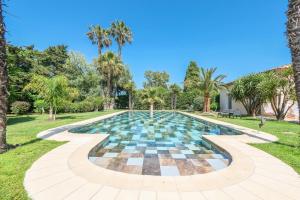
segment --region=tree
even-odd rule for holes
[[[121,57],[122,51],[122,47],[128,42],[130,45],[131,43],[133,38],[132,33],[129,27],[127,27],[123,21],[115,21],[117,22],[113,22],[111,25],[110,33],[117,43],[118,47],[118,55],[120,59]]]
[[[296,93],[297,98],[298,102],[299,118],[299,124],[300,122],[300,0],[290,0],[288,1],[288,5],[287,18],[288,18],[287,23],[287,32],[289,47],[291,51],[292,63],[294,74]]]
[[[180,92],[181,92],[181,88],[176,84],[172,84],[170,87],[171,97],[171,109],[176,110],[177,100],[177,98]]]
[[[261,106],[265,101],[266,100],[264,95],[260,89],[259,91],[259,86],[260,84],[263,80],[263,74],[250,74],[250,75],[243,77],[240,79],[234,82],[233,86],[231,90],[230,94],[234,100],[239,101],[241,102],[247,112],[248,115],[252,115],[254,118],[256,115],[260,110]]]
[[[135,91],[135,85],[133,81],[128,81],[128,82],[124,84],[124,88],[128,93],[128,104],[129,110],[132,110],[133,108],[133,95]]]
[[[146,81],[145,83],[144,81],[144,87],[160,87],[167,88],[168,86],[169,78],[169,74],[167,72],[163,71],[164,72],[154,71],[149,70],[144,73],[144,74]]]
[[[192,61],[191,61],[188,66],[184,80],[184,92],[190,91],[195,89],[199,87],[200,79],[200,68],[198,67],[196,62]]]
[[[271,71],[264,74],[262,75],[264,76],[262,81],[259,85],[258,87],[259,91],[261,91],[265,97],[270,103],[275,115],[278,121],[279,120],[284,120],[285,117],[290,109],[294,104],[296,99],[295,92],[295,88],[293,75],[292,68],[290,67],[288,68],[280,69],[275,71]]]
[[[68,58],[68,54],[67,47],[66,45],[59,45],[55,46],[51,46],[44,50],[44,52],[42,52],[41,62],[40,64],[48,70],[48,73],[44,75],[46,76],[50,76],[50,77],[64,74],[64,66]]]
[[[150,87],[152,88],[145,88],[142,92],[142,102],[145,103],[149,104],[150,106],[150,113],[151,117],[153,116],[154,104],[157,103],[163,103],[163,99],[160,98],[158,92],[157,88],[156,88]]]
[[[85,74],[89,71],[91,67],[87,62],[85,56],[78,52],[74,52],[72,51],[68,53],[68,58],[63,66],[64,75],[69,79],[67,80],[76,80],[78,76],[81,76]]]
[[[34,75],[32,78],[31,82],[24,88],[24,90],[29,91],[36,93],[38,98],[36,99],[41,99],[45,101],[49,107],[49,119],[54,120],[56,119],[56,114],[58,107],[64,104],[66,100],[70,100],[76,97],[78,94],[77,90],[73,88],[69,87],[67,78],[63,76],[57,76],[50,78],[38,75]]]
[[[7,67],[6,46],[5,31],[5,27],[3,13],[3,4],[2,0],[0,0],[0,153],[5,152],[7,149],[6,135],[7,115],[6,117],[7,111],[7,107],[8,87],[8,80]]]
[[[113,109],[117,86],[118,82],[122,76],[125,72],[125,67],[121,59],[112,52],[106,52],[105,54],[101,56],[101,62],[99,62],[99,72],[102,76],[103,82],[103,86],[105,87],[104,92],[105,100],[104,109]]]
[[[102,54],[102,50],[104,47],[108,47],[110,46],[112,42],[110,38],[110,31],[101,27],[100,25],[93,25],[89,27],[89,32],[88,30],[87,35],[89,39],[92,43],[92,44],[96,44],[98,48],[98,54],[99,58],[100,58]]]
[[[29,82],[33,72],[39,72],[34,70],[35,69],[39,60],[39,55],[38,57],[39,52],[33,49],[33,46],[24,47],[20,47],[9,45],[6,46],[7,59],[8,81],[9,82],[8,89],[9,93],[8,102],[10,104],[16,101],[26,101],[31,102],[33,101],[30,96],[22,91],[25,86]]]
[[[204,104],[203,112],[210,112],[210,107],[211,97],[214,92],[218,91],[222,88],[224,88],[223,84],[223,80],[226,76],[222,74],[215,77],[214,76],[215,71],[216,73],[217,68],[210,68],[208,69],[200,68],[201,73],[200,74],[200,88],[203,90]]]
[[[202,91],[201,91],[199,86],[200,82],[200,69],[195,61],[191,61],[188,66],[186,72],[184,80],[184,83],[183,94],[179,96],[179,106],[180,104],[182,108],[187,109],[191,109],[192,106],[195,99],[200,97],[202,95]]]

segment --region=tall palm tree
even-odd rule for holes
[[[6,130],[7,116],[6,118],[7,110],[7,106],[8,88],[7,90],[8,84],[8,75],[7,71],[6,54],[6,48],[5,31],[5,27],[3,13],[3,4],[2,0],[0,0],[0,153],[1,153],[7,150],[6,135]]]
[[[106,83],[105,86],[106,88],[104,92],[105,100],[106,101],[104,107],[106,109],[113,109],[114,105],[115,94],[115,90],[118,82],[122,76],[125,72],[125,67],[122,61],[112,52],[106,52],[105,54],[101,56],[99,64],[99,70],[103,77],[103,81]]]
[[[217,68],[213,68],[205,69],[201,67],[200,70],[200,88],[202,89],[204,97],[204,105],[203,112],[210,112],[210,104],[212,93],[220,90],[220,89],[224,87],[222,82],[223,80],[226,76],[222,74],[221,75],[217,75],[214,79],[213,77],[215,72],[216,72]]]
[[[298,102],[299,118],[299,124],[300,122],[300,0],[290,0],[288,1],[288,5],[287,18],[288,16],[287,25],[287,33],[289,45],[291,51],[292,59],[292,65],[294,73],[296,92]]]
[[[171,109],[175,110],[176,108],[177,101],[177,97],[179,94],[181,90],[181,89],[177,84],[173,84],[170,86],[171,96]]]
[[[132,33],[129,27],[127,27],[123,21],[116,21],[111,24],[111,28],[110,32],[113,38],[114,38],[118,45],[118,55],[121,59],[122,49],[122,48],[126,43],[127,42],[130,44],[132,42],[133,36],[132,38]]]
[[[99,25],[93,25],[89,27],[89,32],[87,32],[87,35],[90,40],[91,40],[92,44],[96,44],[98,48],[98,56],[100,57],[102,52],[102,48],[107,47],[109,47],[112,43],[111,39],[110,38],[110,34],[109,30],[107,30],[103,28]]]
[[[162,103],[164,102],[163,99],[160,98],[158,92],[157,88],[149,87],[150,88],[145,88],[142,92],[142,102],[145,103],[149,104],[150,106],[150,113],[151,117],[153,116],[154,104],[157,103]]]

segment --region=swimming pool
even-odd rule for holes
[[[109,138],[92,149],[89,154],[89,160],[95,164],[108,169],[128,173],[144,175],[169,176],[181,176],[205,173],[225,168],[231,163],[230,156],[225,152],[203,139],[202,135],[231,135],[240,134],[240,132],[221,126],[204,121],[176,112],[167,112],[163,111],[155,112],[152,118],[148,111],[136,111],[132,112],[128,112],[94,123],[69,130],[71,132],[78,133],[101,134],[101,133],[110,134]]]

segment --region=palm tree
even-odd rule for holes
[[[142,92],[142,102],[145,103],[149,104],[150,106],[150,113],[151,117],[153,116],[154,104],[157,103],[162,103],[164,102],[163,99],[160,98],[158,93],[157,88],[149,87],[150,88],[145,88]]]
[[[135,90],[135,85],[133,81],[127,81],[129,82],[125,83],[123,87],[124,87],[124,88],[128,93],[128,104],[129,110],[132,110],[133,108],[133,104],[132,100],[133,94]]]
[[[215,71],[216,73],[217,68],[213,68],[205,69],[201,67],[200,70],[200,87],[203,91],[204,99],[204,105],[203,112],[210,112],[210,104],[212,93],[218,91],[222,88],[224,88],[222,81],[226,76],[222,74],[217,76],[214,78],[213,78]]]
[[[118,45],[118,55],[121,59],[122,49],[122,45],[123,47],[126,43],[127,41],[129,44],[131,43],[133,38],[132,37],[132,33],[129,27],[127,27],[123,21],[116,21],[111,24],[111,28],[110,32],[113,38],[114,38]]]
[[[178,96],[181,90],[181,89],[177,84],[173,84],[170,86],[171,94],[171,109],[174,109],[172,110],[176,109],[177,100],[177,96]]]
[[[89,27],[89,32],[87,32],[87,35],[90,40],[91,40],[92,44],[96,44],[98,48],[98,56],[101,57],[102,48],[104,47],[108,47],[110,46],[112,42],[109,36],[110,36],[110,31],[103,28],[99,25],[93,25]]]
[[[68,79],[64,76],[60,75],[61,76],[56,76],[49,78],[39,75],[34,75],[31,79],[30,83],[25,86],[24,90],[27,91],[31,91],[37,94],[38,98],[43,99],[48,106],[49,104],[49,119],[52,120],[56,120],[56,113],[58,108],[65,103],[77,97],[79,92],[75,89],[71,87],[69,87]]]
[[[125,67],[122,61],[112,52],[106,52],[105,54],[101,56],[99,64],[99,70],[103,77],[103,80],[105,83],[106,90],[104,91],[105,101],[104,109],[113,109],[114,105],[115,92],[116,90],[117,84],[120,79],[125,72]]]
[[[8,75],[7,71],[6,54],[6,48],[5,31],[5,27],[3,13],[3,4],[2,0],[0,0],[0,153],[5,152],[7,149],[6,134],[6,130],[7,116],[6,118],[7,110],[7,101],[8,93],[7,89],[8,85]]]
[[[299,124],[300,122],[300,0],[290,0],[288,1],[288,5],[287,18],[288,16],[287,25],[287,33],[289,45],[291,51],[292,61],[292,65],[294,73],[295,84],[297,100],[298,100],[299,120]]]

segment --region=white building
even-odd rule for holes
[[[234,82],[227,84],[227,89],[224,89],[220,91],[220,111],[223,112],[228,112],[228,111],[241,114],[242,115],[246,115],[247,113],[244,107],[241,102],[236,101],[229,95],[230,91],[231,86],[232,88],[233,83]],[[299,118],[298,105],[296,101],[294,104],[288,112],[286,118],[286,120],[291,120],[291,121],[300,119]],[[265,116],[274,116],[274,113],[270,103],[265,103],[262,108],[262,114]],[[288,67],[286,65],[284,66],[278,67],[272,70],[276,70]],[[292,101],[291,100],[287,106],[291,105]]]

